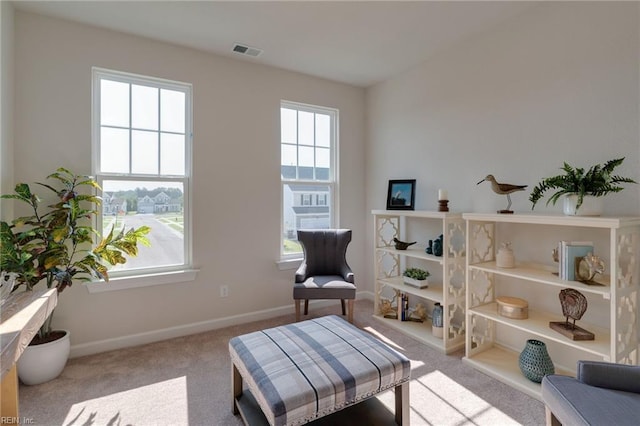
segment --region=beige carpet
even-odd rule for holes
[[[241,425],[242,421],[231,413],[230,368],[228,341],[233,336],[294,321],[293,314],[271,319],[112,352],[72,359],[59,378],[38,386],[20,386],[20,416],[32,424],[41,425],[115,426]],[[412,380],[410,385],[411,425],[544,425],[544,408],[540,402],[461,363],[462,351],[447,356],[375,321],[371,316],[373,308],[372,301],[357,301],[354,323],[386,341],[412,360]],[[339,301],[335,306],[311,310],[310,317],[339,313]],[[393,412],[393,393],[388,391],[377,398]],[[352,422],[361,426],[363,422]]]

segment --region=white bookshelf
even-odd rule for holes
[[[429,211],[381,210],[373,210],[374,224],[374,249],[375,285],[374,318],[417,340],[447,353],[460,349],[464,346],[465,319],[464,314],[465,293],[464,224],[461,214]],[[391,300],[398,293],[407,293],[410,297],[410,305],[414,306],[418,303],[423,303],[430,315],[434,303],[439,302],[443,307],[443,339],[433,335],[430,318],[422,323],[382,317],[380,310],[381,299]],[[401,272],[409,265],[427,270],[432,274],[428,278],[429,288],[420,289],[404,284]],[[439,235],[443,235],[443,256],[437,256],[424,252],[429,240],[436,239]],[[395,250],[393,237],[405,241],[418,242],[405,250]]]
[[[540,385],[525,378],[518,366],[519,351],[508,348],[524,347],[527,338],[539,339],[554,348],[556,355],[565,357],[560,364],[553,358],[557,373],[575,375],[575,367],[577,359],[592,359],[638,365],[639,355],[637,325],[638,299],[638,258],[640,242],[640,217],[580,217],[526,214],[501,215],[495,214],[465,213],[467,248],[466,265],[466,333],[464,362],[540,400]],[[579,235],[588,241],[596,233],[608,241],[597,248],[602,257],[607,259],[606,274],[596,278],[601,285],[589,285],[576,281],[562,280],[552,273],[559,266],[551,264],[539,264],[530,259],[517,259],[516,268],[497,268],[495,261],[499,241],[516,241],[525,239],[528,246],[536,246],[536,234],[548,234],[550,230],[561,241],[564,235]],[[609,320],[594,324],[578,321],[578,325],[594,333],[596,339],[589,341],[575,341],[549,328],[549,322],[564,320],[559,304],[556,313],[530,306],[528,319],[512,319],[498,315],[496,302],[498,281],[501,289],[507,289],[510,296],[536,293],[539,299],[558,300],[558,292],[564,288],[572,288],[599,302],[596,306],[608,312],[597,312]]]

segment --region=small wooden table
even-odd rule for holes
[[[1,351],[0,358],[1,381],[0,390],[1,394],[0,415],[4,424],[15,424],[19,423],[18,404],[18,381],[16,363],[23,352],[44,322],[53,311],[57,303],[57,289],[45,289],[11,294],[0,310],[0,347]]]

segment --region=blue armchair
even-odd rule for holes
[[[542,398],[545,405],[547,425],[564,425],[568,426],[581,425],[609,425],[622,426],[640,425],[640,366],[591,361],[578,361],[576,378],[559,375],[549,375],[544,377],[542,381]]]

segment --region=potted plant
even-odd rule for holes
[[[424,288],[428,287],[428,283],[427,278],[431,274],[427,271],[419,268],[406,268],[403,273],[403,280],[405,284],[410,285],[414,287],[420,288]]]
[[[550,190],[556,190],[547,201],[547,205],[551,202],[555,204],[560,197],[564,195],[564,214],[572,215],[597,216],[601,214],[602,199],[598,198],[610,193],[623,191],[622,183],[637,183],[632,179],[612,174],[614,169],[623,162],[625,157],[608,161],[602,165],[598,164],[592,166],[585,172],[584,168],[571,167],[566,161],[561,169],[565,172],[556,176],[545,178],[534,188],[530,195],[529,199],[532,203],[532,210],[540,199]]]
[[[56,199],[54,203],[43,207],[43,200],[25,183],[16,184],[14,194],[1,195],[1,198],[17,200],[29,205],[30,215],[16,218],[10,223],[0,220],[0,271],[17,274],[16,288],[24,285],[28,291],[41,282],[49,289],[54,288],[60,293],[75,281],[89,281],[95,279],[109,281],[108,266],[126,263],[125,255],[135,256],[138,252],[137,244],[150,245],[146,235],[151,229],[146,226],[128,230],[115,230],[113,225],[108,235],[104,236],[91,226],[91,221],[97,214],[102,200],[91,192],[101,188],[91,176],[77,175],[62,167],[46,177],[58,184],[36,183],[41,187],[50,190]],[[23,378],[24,366],[29,357],[26,349],[18,363],[18,374],[26,384],[40,383],[57,377],[64,367],[69,351],[69,332],[62,330],[52,330],[52,314],[46,320],[30,344],[34,348],[43,347],[51,342],[65,339],[62,350],[65,354],[35,361],[39,368],[52,367],[52,371],[47,372],[40,378]],[[94,236],[97,242],[92,248]],[[58,360],[54,366],[54,359]]]

